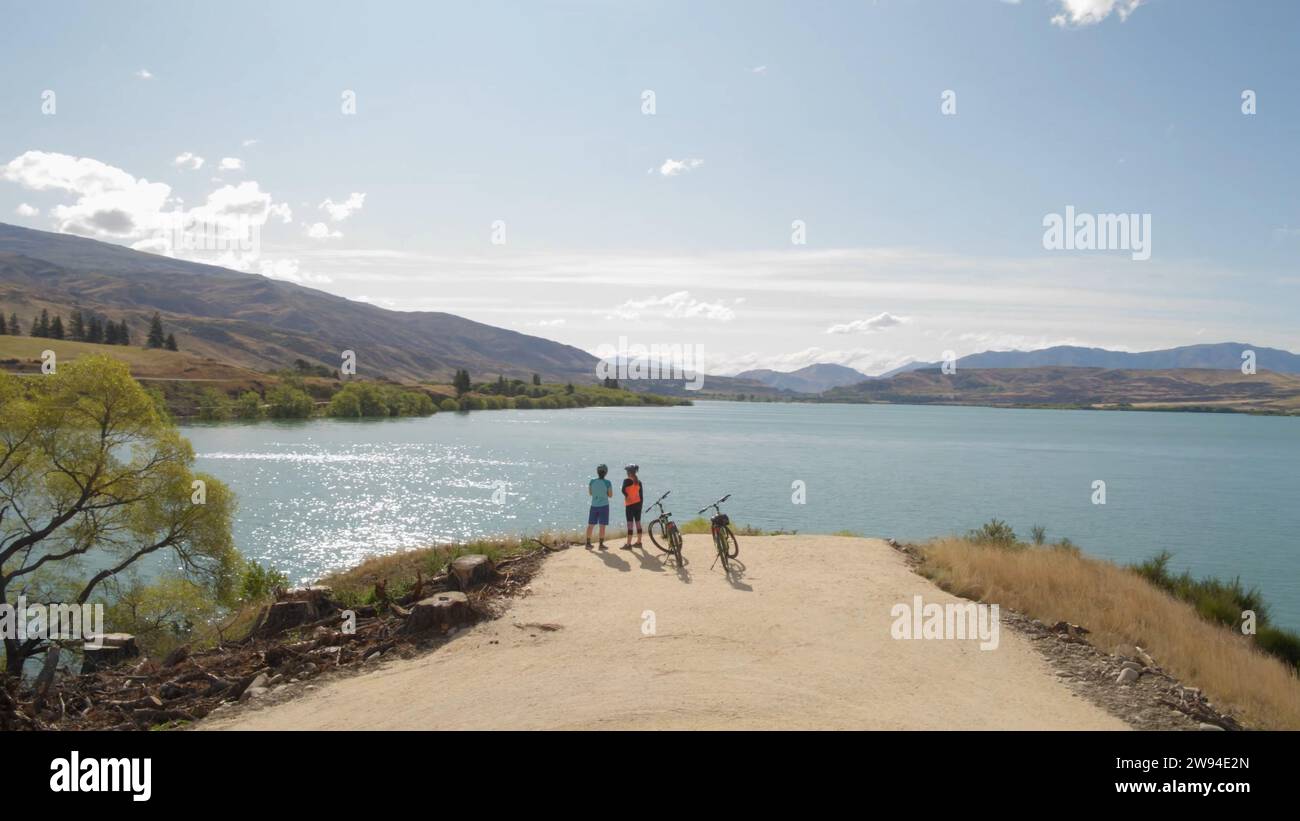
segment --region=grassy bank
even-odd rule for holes
[[[1300,729],[1300,686],[1295,667],[1266,651],[1250,637],[1202,614],[1197,602],[1220,596],[1233,585],[1209,583],[1184,587],[1184,596],[1143,571],[1084,556],[1070,545],[1022,544],[1007,528],[987,527],[966,537],[935,540],[922,546],[920,572],[955,595],[1001,605],[1048,623],[1064,621],[1088,627],[1092,643],[1107,652],[1133,656],[1135,646],[1142,646],[1161,666],[1187,684],[1201,688],[1221,708],[1233,712],[1251,726],[1276,729]],[[1193,593],[1198,588],[1206,595],[1199,600]]]

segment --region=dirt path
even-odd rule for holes
[[[517,600],[504,618],[465,631],[443,648],[417,659],[391,661],[369,673],[320,685],[303,697],[206,721],[203,727],[244,729],[717,728],[1009,729],[1013,728],[1122,729],[1127,725],[1074,695],[1058,680],[1026,639],[1004,628],[996,650],[981,651],[976,640],[901,641],[891,638],[891,608],[920,594],[926,603],[959,601],[910,571],[901,556],[880,540],[816,536],[740,537],[744,572],[730,583],[711,563],[712,547],[708,536],[689,536],[686,541],[687,573],[681,575],[646,542],[650,554],[612,549],[606,553],[575,548],[550,556],[532,584],[532,595]],[[646,611],[654,611],[654,635],[642,634]]]

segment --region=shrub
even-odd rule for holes
[[[1018,539],[1013,529],[1005,522],[996,518],[977,529],[969,531],[967,539],[978,544],[1005,547],[1011,547],[1018,544]]]
[[[256,392],[250,390],[241,394],[234,404],[233,412],[236,417],[242,419],[256,419],[262,417],[261,398]]]
[[[441,401],[438,405],[438,409],[444,411],[456,411],[460,409],[459,405],[454,399],[446,398]]]
[[[298,419],[310,417],[314,409],[314,404],[310,396],[302,390],[285,385],[280,385],[268,392],[267,399],[269,406],[267,414],[273,418],[290,419]]]
[[[1046,527],[1041,525],[1035,525],[1031,527],[1031,538],[1034,544],[1041,547],[1046,541]]]
[[[212,388],[205,388],[200,395],[198,402],[198,414],[200,419],[214,421],[229,419],[233,412],[233,406],[229,399],[222,393]]]

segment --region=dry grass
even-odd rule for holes
[[[377,582],[384,581],[389,595],[396,598],[412,589],[420,577],[426,580],[440,573],[457,557],[469,554],[483,554],[496,561],[537,547],[535,540],[515,538],[484,539],[464,544],[447,544],[403,551],[371,558],[354,567],[331,574],[321,579],[319,583],[331,587],[336,597],[348,605],[370,604]],[[582,533],[554,533],[546,532],[535,538],[549,544],[566,542],[581,543],[584,537]]]
[[[1049,623],[1063,620],[1088,627],[1094,645],[1108,652],[1132,655],[1134,645],[1141,645],[1163,668],[1187,684],[1201,688],[1220,709],[1230,711],[1249,726],[1273,729],[1300,729],[1300,680],[1280,661],[1256,649],[1248,638],[1202,619],[1191,606],[1158,589],[1133,572],[1111,563],[1052,547],[1012,549],[977,545],[962,538],[933,541],[922,548],[921,572],[954,594],[1010,608]]]

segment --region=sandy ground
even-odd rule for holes
[[[926,603],[958,601],[909,570],[901,555],[879,540],[815,536],[740,537],[743,571],[728,581],[718,566],[710,569],[713,553],[709,536],[687,536],[685,552],[689,564],[681,574],[646,541],[648,552],[575,548],[548,557],[528,596],[518,600],[503,618],[465,630],[444,647],[418,658],[383,663],[371,672],[330,682],[285,703],[245,709],[203,723],[206,729],[576,729],[580,728],[685,729],[1125,729],[1124,723],[1069,692],[1025,639],[1003,628],[997,650],[982,651],[975,640],[900,641],[890,637],[891,608],[920,594]],[[651,610],[655,632],[643,633]],[[536,624],[559,625],[548,632]]]

